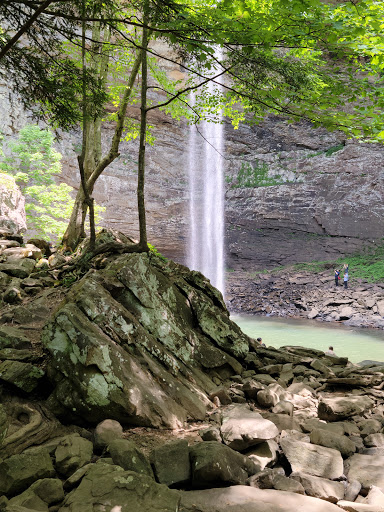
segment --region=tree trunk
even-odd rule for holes
[[[121,100],[117,117],[117,122],[109,151],[102,159],[100,154],[101,146],[97,141],[101,131],[98,119],[92,123],[88,123],[88,130],[92,124],[93,134],[88,131],[89,137],[95,141],[95,150],[92,154],[87,151],[84,162],[84,172],[87,183],[89,196],[92,194],[95,184],[98,178],[102,173],[119,155],[119,146],[124,127],[124,121],[129,101],[134,88],[135,81],[140,67],[143,52],[140,51],[133,64],[128,83]],[[82,187],[80,187],[76,197],[75,203],[67,229],[63,237],[62,243],[64,250],[74,250],[81,240],[84,235],[84,224],[87,211],[87,207]],[[105,73],[105,66],[101,68],[101,73]]]
[[[141,65],[142,69],[141,98],[141,108],[140,139],[138,165],[138,178],[137,193],[139,224],[139,230],[140,234],[139,245],[140,249],[148,252],[146,225],[145,196],[144,194],[145,176],[145,157],[146,141],[147,119],[147,82],[148,78],[147,61],[148,35],[148,31],[147,26],[148,22],[149,4],[148,0],[144,0],[143,17],[142,50],[141,48],[142,57],[142,61]]]

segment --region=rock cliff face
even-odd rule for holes
[[[228,122],[224,126],[225,136],[226,212],[226,266],[236,270],[254,270],[289,263],[318,259],[329,260],[378,242],[384,234],[383,193],[384,160],[382,147],[345,140],[342,134],[312,128],[308,123],[288,124],[284,120],[270,116],[259,126],[242,125],[237,131]],[[149,240],[165,254],[181,262],[185,262],[189,230],[188,207],[188,127],[155,110],[150,119],[156,141],[147,151],[146,195]],[[94,195],[98,203],[106,206],[103,225],[134,235],[138,233],[136,206],[136,189],[137,141],[122,143],[120,156],[101,177],[96,187]],[[74,188],[78,187],[79,182],[75,149],[80,145],[80,133],[64,134],[57,146],[63,156],[64,180]],[[14,134],[25,123],[26,117],[4,87],[0,109],[3,115],[1,129],[7,135]],[[105,148],[112,134],[112,125],[104,131]],[[195,159],[202,158],[204,140],[196,151]],[[131,108],[128,115],[138,119],[139,109]],[[250,175],[249,186],[244,186],[244,171]]]
[[[24,198],[13,177],[0,173],[0,230],[9,230],[18,234],[26,229],[26,217],[24,205]]]
[[[315,259],[328,260],[350,253],[377,242],[382,238],[384,230],[382,197],[383,193],[384,159],[382,147],[343,140],[340,134],[330,134],[320,129],[313,129],[304,123],[290,126],[275,118],[268,118],[263,126],[249,129],[254,139],[243,139],[243,152],[241,157],[254,167],[262,162],[272,178],[270,186],[260,186],[252,188],[229,188],[226,197],[228,265],[233,268],[262,268],[301,261],[310,261]]]

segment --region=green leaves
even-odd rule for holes
[[[34,125],[28,125],[21,129],[18,139],[8,143],[6,153],[11,155],[3,158],[0,162],[0,169],[14,176],[26,200],[25,208],[27,217],[27,227],[36,235],[49,240],[57,240],[62,236],[67,224],[66,220],[69,216],[74,202],[70,195],[72,188],[64,183],[57,184],[55,178],[61,173],[61,166],[60,162],[62,157],[53,147],[54,138],[52,133],[48,130],[43,130]]]

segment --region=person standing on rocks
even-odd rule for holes
[[[348,282],[349,276],[348,271],[348,267],[345,269],[344,267],[344,288],[347,289],[348,287]]]
[[[336,353],[334,351],[333,346],[329,346],[328,350],[324,353],[327,355],[336,356]]]
[[[335,272],[335,285],[338,286],[340,277],[340,270],[336,269],[335,268],[334,274]]]

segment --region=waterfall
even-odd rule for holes
[[[210,280],[212,285],[225,294],[224,266],[224,160],[224,140],[223,125],[218,123],[204,121],[198,125],[190,125],[189,136],[188,163],[190,200],[189,204],[190,228],[188,265],[191,269],[200,271]],[[190,97],[192,104],[194,99]]]

